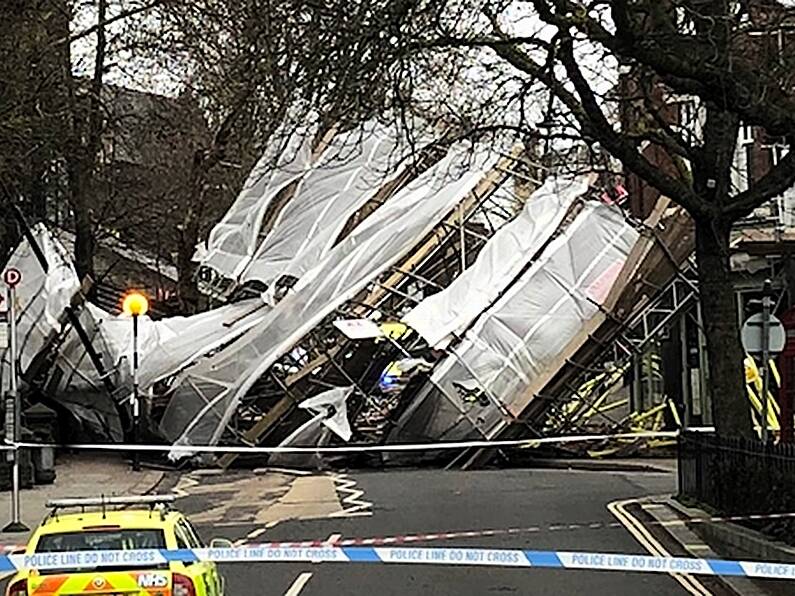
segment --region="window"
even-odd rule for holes
[[[175,525],[175,535],[178,549],[187,549],[200,548],[201,544],[195,536],[187,524],[182,519]],[[188,566],[194,563],[187,561],[182,564]]]
[[[161,529],[116,529],[96,529],[98,530],[85,529],[80,532],[73,532],[43,535],[38,541],[35,549],[36,553],[86,551],[99,550],[121,550],[160,549],[166,547],[165,536]],[[41,575],[50,575],[76,573],[87,573],[95,571],[89,568],[73,569],[65,568],[63,569],[40,570]],[[119,568],[102,566],[103,571],[123,570],[135,566],[136,562],[127,562]],[[139,563],[139,565],[155,569],[168,569],[168,564]]]
[[[143,530],[115,529],[109,530],[73,532],[57,534],[45,534],[39,540],[36,547],[36,552],[66,552],[96,550],[128,550],[165,548],[164,536],[162,530],[148,529]]]
[[[190,548],[202,548],[203,544],[195,530],[187,520],[183,519],[177,523],[177,527],[182,531]]]

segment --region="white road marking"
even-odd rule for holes
[[[332,534],[324,541],[328,544],[335,544],[339,541],[342,536],[341,534],[338,533]]]
[[[372,503],[361,499],[365,492],[355,487],[357,482],[346,474],[333,474],[332,477],[336,486],[338,493],[341,493],[341,502],[344,510],[333,513],[328,517],[345,517],[372,516]]]
[[[311,578],[314,574],[310,572],[305,572],[299,575],[284,595],[285,596],[298,596],[306,584]]]
[[[286,468],[274,467],[267,467],[263,468],[257,468],[253,470],[254,474],[260,475],[264,474],[273,473],[279,473],[298,476],[307,476],[313,474],[310,471]]]
[[[226,473],[226,469],[219,469],[209,468],[207,469],[201,469],[195,470],[191,473],[197,476],[218,476]]]
[[[710,550],[709,546],[705,544],[684,544],[683,546],[688,550],[692,551],[695,550]]]
[[[190,496],[188,490],[200,484],[196,478],[191,476],[191,474],[187,474],[181,477],[177,485],[173,490],[173,493],[182,498]]]
[[[249,541],[257,538],[263,534],[269,529],[275,526],[279,523],[278,520],[268,522],[264,527],[255,529],[250,532],[246,537],[238,540],[233,543],[234,546],[241,546],[245,544]]]
[[[635,518],[625,510],[626,505],[639,503],[638,499],[629,499],[613,502],[608,504],[607,508],[624,526],[636,540],[654,556],[663,557],[668,557],[672,556],[648,531],[639,520]],[[711,592],[706,589],[701,582],[689,575],[670,573],[671,577],[690,593],[696,596],[711,596]]]

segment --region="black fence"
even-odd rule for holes
[[[732,516],[764,516],[760,519],[745,519],[743,523],[791,542],[795,537],[795,449],[795,445],[789,444],[781,445],[766,444],[756,440],[720,437],[712,434],[698,433],[683,433],[679,440],[679,498],[721,515]],[[794,513],[793,517],[769,517],[778,513]]]

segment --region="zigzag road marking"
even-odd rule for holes
[[[328,516],[334,518],[343,517],[372,516],[372,502],[360,499],[364,495],[364,491],[356,488],[356,481],[348,476],[348,474],[333,474],[332,476],[338,492],[340,494],[343,510],[338,512],[333,513]]]

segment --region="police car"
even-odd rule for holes
[[[185,516],[171,507],[176,498],[173,494],[136,497],[116,497],[92,499],[66,499],[48,502],[50,513],[32,535],[24,553],[34,560],[46,560],[48,553],[63,553],[57,561],[69,566],[68,554],[89,551],[117,551],[118,565],[53,569],[32,569],[20,571],[11,579],[6,596],[75,596],[87,594],[107,596],[223,596],[225,582],[213,562],[154,562],[134,551],[149,549],[190,549],[203,547],[200,538]],[[229,541],[217,540],[217,546],[227,546]],[[63,511],[76,508],[81,511],[69,513]]]

